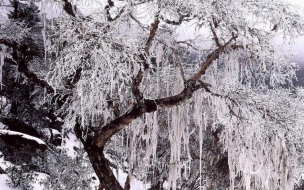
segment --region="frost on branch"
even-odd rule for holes
[[[53,42],[48,51],[53,57],[50,71],[47,77],[53,87],[65,100],[57,112],[65,116],[66,123],[78,123],[81,127],[81,139],[84,145],[104,150],[115,161],[117,166],[128,172],[130,177],[139,179],[158,187],[166,183],[169,188],[178,189],[202,188],[261,189],[290,189],[298,182],[303,171],[302,155],[303,133],[301,116],[304,110],[301,90],[294,91],[292,83],[297,66],[275,52],[273,38],[281,34],[293,38],[299,36],[303,29],[303,22],[299,11],[292,6],[279,1],[203,1],[177,1],[119,2],[109,1],[105,9],[87,16],[77,15],[73,17],[65,15],[57,19],[55,26],[49,26],[54,34],[47,37]],[[182,30],[187,30],[185,22],[196,27],[191,38],[181,42],[179,35]],[[229,182],[225,184],[215,179],[220,168],[229,176]]]

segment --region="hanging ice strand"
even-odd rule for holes
[[[181,163],[182,143],[184,141],[184,147],[186,147],[189,145],[185,145],[185,143],[188,143],[187,138],[186,140],[188,134],[185,134],[187,130],[186,127],[187,127],[187,123],[188,115],[187,117],[188,110],[186,104],[187,103],[183,104],[176,106],[172,107],[170,111],[171,111],[171,119],[170,117],[171,122],[169,128],[170,128],[169,132],[170,150],[169,173],[168,181],[169,185],[169,188],[176,189],[180,183],[181,179],[181,168],[183,165],[183,163]],[[173,91],[174,95],[180,93],[183,89],[183,83],[182,78],[178,74],[176,79],[177,81],[174,87]],[[175,73],[179,73],[179,69],[176,69]]]
[[[4,64],[4,55],[5,51],[4,47],[0,47],[1,48],[0,51],[0,88],[2,91],[2,68]]]
[[[200,190],[202,187],[202,161],[202,154],[203,136],[203,125],[202,110],[202,102],[203,98],[202,93],[203,92],[199,91],[194,94],[194,118],[193,118],[196,124],[199,128],[199,149],[200,153],[199,156],[200,160],[199,167],[200,174],[199,172],[200,178],[199,177]]]
[[[142,135],[143,140],[145,140],[146,144],[146,152],[144,160],[146,165],[149,165],[150,158],[152,155],[152,163],[156,158],[156,153],[157,143],[158,131],[157,112],[152,112],[154,113],[149,113],[144,116],[146,116],[145,119],[146,130],[144,135]]]

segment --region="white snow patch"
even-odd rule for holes
[[[1,174],[0,177],[0,189],[3,190],[13,190],[18,188],[13,188],[8,186],[7,183],[7,181],[10,181],[10,178],[6,175],[8,174]],[[36,190],[38,190],[37,188]]]
[[[77,139],[75,135],[71,133],[69,133],[68,136],[68,138],[64,138],[64,140],[60,148],[63,149],[65,149],[67,151],[67,155],[73,158],[75,158],[77,154],[77,153],[74,149],[73,147],[77,147],[78,149],[80,147],[80,143]]]
[[[146,189],[150,188],[150,184],[143,184],[145,183],[133,177],[131,177],[130,182],[130,189],[133,190],[146,190]],[[118,169],[118,177],[117,174],[117,170],[115,169],[113,169],[113,172],[115,176],[118,180],[121,186],[124,187],[128,174],[124,172],[120,169]]]
[[[133,177],[131,177],[130,182],[130,190],[145,190],[149,188],[150,188],[151,185],[149,184],[145,184],[144,182],[137,179]],[[113,173],[116,178],[122,187],[124,187],[128,174],[123,171],[122,169],[118,168],[119,169],[114,169],[112,168]],[[105,155],[105,156],[110,162],[114,162],[113,161],[110,157],[111,156]],[[117,175],[118,173],[118,177]]]
[[[40,144],[45,145],[44,141],[43,141],[40,139],[26,134],[18,132],[7,130],[0,130],[0,134],[9,135],[17,135],[22,137],[23,138],[36,141],[39,145]]]
[[[41,181],[46,179],[48,175],[43,173],[39,173],[37,172],[38,175],[35,181],[36,182],[32,184],[33,186],[33,190],[41,190],[45,189],[43,185],[39,183],[41,182]]]
[[[7,129],[7,126],[1,122],[0,123],[0,129]]]
[[[50,129],[53,135],[61,135],[61,134],[58,130],[54,129]]]

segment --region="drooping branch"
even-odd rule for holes
[[[129,111],[113,120],[104,126],[102,128],[100,125],[100,129],[98,133],[96,133],[95,138],[93,144],[99,147],[103,147],[106,143],[114,134],[122,129],[131,122],[135,119],[141,116],[146,113],[150,113],[161,109],[175,106],[191,98],[194,92],[203,87],[200,85],[196,85],[194,80],[188,80],[182,92],[176,95],[164,98],[157,99],[153,100],[148,99],[144,99],[138,104],[132,107]]]
[[[226,95],[219,94],[214,92],[210,89],[210,85],[206,83],[202,82],[204,81],[199,80],[199,82],[204,90],[209,93],[213,96],[225,99],[229,99],[230,101],[237,105],[237,102],[233,99],[230,97]]]

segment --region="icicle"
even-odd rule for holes
[[[2,91],[2,70],[4,63],[4,50],[3,50],[1,51],[0,52],[0,88]]]

